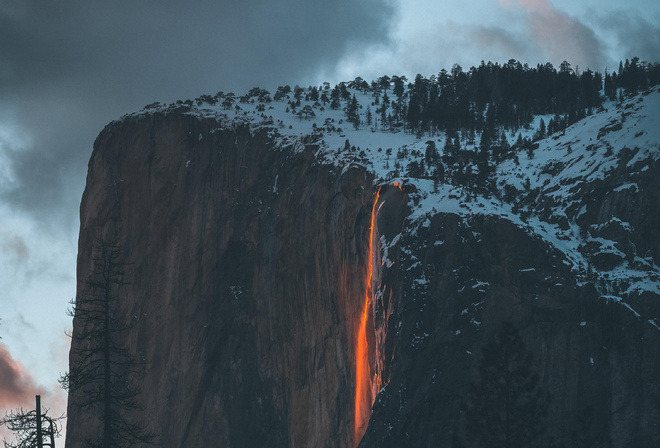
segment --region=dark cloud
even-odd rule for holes
[[[106,122],[151,102],[193,98],[203,93],[215,93],[219,90],[242,92],[256,85],[272,89],[280,84],[293,84],[307,80],[319,66],[338,61],[349,46],[384,40],[392,7],[388,0],[336,1],[285,0],[277,2],[266,0],[229,1],[205,0],[186,2],[167,0],[117,0],[110,2],[71,0],[44,2],[39,0],[0,3],[0,112],[10,110],[18,130],[29,135],[31,143],[27,148],[5,149],[13,161],[15,184],[3,197],[14,206],[53,218],[63,208],[70,214],[79,198],[93,139]]]
[[[14,262],[19,263],[24,263],[27,259],[29,251],[24,239],[20,235],[6,234],[0,234],[2,238],[1,242],[4,253],[11,255]]]
[[[468,28],[467,32],[471,41],[477,46],[481,54],[495,55],[497,61],[500,55],[505,55],[505,57],[525,60],[530,54],[529,48],[525,46],[525,41],[521,39],[505,29],[497,27],[487,27],[475,26],[477,27]]]
[[[596,18],[596,22],[604,29],[608,30],[616,36],[617,45],[619,48],[618,54],[623,54],[627,59],[637,55],[642,60],[650,62],[658,62],[660,51],[660,28],[657,24],[652,23],[637,12],[627,11],[620,10],[606,14],[595,12],[593,14]]]

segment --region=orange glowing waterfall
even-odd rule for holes
[[[368,421],[370,417],[373,403],[372,390],[371,370],[368,362],[369,356],[366,328],[368,319],[368,315],[372,293],[373,260],[374,256],[373,251],[373,237],[376,212],[376,207],[380,194],[380,189],[378,189],[372,208],[369,238],[369,264],[366,285],[366,291],[357,338],[356,349],[355,407],[354,426],[354,444],[357,446],[365,432]]]

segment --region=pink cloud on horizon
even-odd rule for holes
[[[547,0],[498,0],[501,5],[508,9],[524,13],[528,37],[548,58],[556,62],[566,60],[576,65],[582,65],[599,70],[606,60],[604,46],[591,28],[579,20],[556,8]]]
[[[11,411],[21,408],[25,410],[35,409],[35,395],[42,395],[41,403],[43,408],[51,410],[48,415],[54,417],[61,415],[66,410],[66,393],[57,387],[53,390],[39,386],[20,361],[13,357],[5,344],[0,343],[0,417]],[[12,439],[13,435],[4,427],[0,427],[0,438]]]
[[[0,416],[4,416],[5,414],[17,408],[30,409],[34,407],[35,403],[35,395],[39,394],[38,389],[33,379],[25,369],[20,361],[14,359],[5,345],[0,342]],[[11,440],[12,434],[4,427],[0,427],[0,436]]]
[[[6,346],[0,342],[0,407],[6,410],[18,407],[34,406],[35,395],[42,393],[30,375],[25,369],[20,361],[13,358]]]

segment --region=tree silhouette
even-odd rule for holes
[[[355,94],[353,94],[352,98],[347,105],[345,109],[345,113],[348,121],[352,123],[355,129],[358,130],[360,123],[359,108],[359,104],[356,98]]]
[[[54,440],[59,436],[61,428],[58,422],[64,417],[52,418],[47,415],[48,410],[42,410],[40,396],[36,395],[36,406],[34,410],[24,411],[22,408],[5,414],[4,418],[0,419],[0,426],[6,426],[7,429],[15,433],[15,442],[2,441],[5,448],[32,448],[36,447],[41,448],[45,446],[55,448],[55,444]]]
[[[126,265],[122,262],[123,248],[115,243],[100,240],[95,243],[92,272],[79,289],[80,293],[73,304],[74,328],[72,335],[72,347],[70,357],[70,371],[60,379],[62,386],[70,392],[70,402],[92,415],[97,416],[101,423],[97,435],[85,441],[87,447],[115,448],[153,442],[155,436],[147,432],[142,425],[132,421],[126,416],[129,411],[138,409],[135,399],[140,392],[134,385],[135,379],[141,377],[141,370],[131,355],[120,343],[121,337],[129,328],[119,318],[117,307],[117,291],[126,284],[125,275]]]
[[[530,447],[544,431],[544,418],[547,412],[549,396],[539,385],[539,377],[532,371],[533,355],[527,350],[519,334],[511,323],[505,321],[494,340],[485,346],[479,369],[479,379],[472,386],[468,399],[466,419],[468,434],[479,447],[500,448],[519,448]]]

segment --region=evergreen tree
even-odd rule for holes
[[[345,109],[345,113],[348,121],[352,123],[355,129],[358,130],[360,125],[359,108],[359,104],[357,100],[354,94]]]
[[[313,87],[311,88],[309,96],[311,101],[315,101],[315,102],[319,100],[319,92],[317,87]]]
[[[300,86],[296,85],[294,88],[293,93],[294,91],[294,98],[298,101],[300,101],[304,92],[304,88],[303,90]]]
[[[423,163],[415,160],[408,164],[407,171],[407,176],[414,178],[425,178],[425,169]]]
[[[390,86],[390,77],[388,76],[385,76],[378,78],[378,84],[381,89],[386,93]]]
[[[291,90],[290,86],[286,85],[287,86],[279,86],[276,91],[275,95],[273,97],[274,100],[277,101],[283,100],[286,95],[291,92]]]
[[[351,148],[350,142],[348,138],[347,140],[346,138],[344,146],[344,151],[345,151],[349,152]]]
[[[445,143],[443,149],[443,154],[451,159],[454,163],[458,156],[458,152],[455,147],[454,142],[451,135],[451,131],[446,134]]]
[[[546,415],[549,396],[539,385],[539,377],[533,372],[533,354],[527,350],[523,341],[516,329],[511,323],[505,322],[493,340],[484,347],[479,369],[479,380],[473,384],[469,395],[466,417],[467,433],[479,447],[498,448],[522,448],[531,447],[544,432],[544,419]]]
[[[545,138],[546,136],[546,128],[545,123],[543,119],[541,119],[540,122],[538,133],[538,138],[541,139]]]
[[[440,162],[439,161],[440,157],[434,141],[432,140],[428,140],[424,158],[426,165],[430,168]]]
[[[433,191],[436,192],[438,191],[439,184],[445,181],[445,170],[444,165],[439,161],[436,166],[431,173],[433,181]]]
[[[394,87],[393,92],[395,95],[399,100],[402,98],[404,91],[404,85],[407,80],[408,79],[404,76],[393,76],[391,79],[394,84]]]
[[[489,155],[491,148],[491,133],[493,132],[485,128],[482,134],[479,148],[478,161],[478,166],[479,170],[478,174],[477,181],[480,186],[485,186],[487,180],[490,175],[491,168],[489,161]]]
[[[343,82],[338,85],[341,96],[341,99],[346,100],[350,100],[351,96],[351,94],[347,87],[346,83],[344,82]]]

